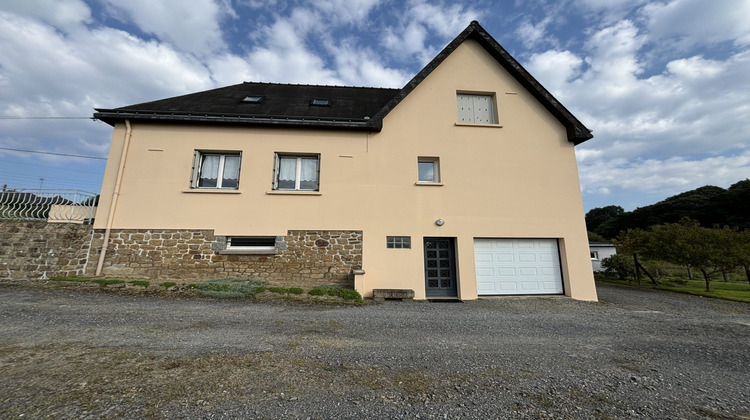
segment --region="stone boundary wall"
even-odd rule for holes
[[[43,279],[60,275],[85,275],[87,266],[90,262],[90,247],[93,230],[91,225],[71,224],[54,224],[43,222],[10,222],[0,221],[0,279]]]
[[[281,286],[309,288],[322,284],[335,284],[353,287],[352,270],[362,268],[362,231],[288,231],[286,236],[277,238],[277,244],[283,244],[274,255],[242,255],[221,253],[227,238],[214,235],[213,230],[172,230],[140,229],[136,230],[112,230],[102,274],[110,277],[162,279],[192,281],[226,277],[247,277],[270,281]],[[99,255],[104,232],[96,230],[92,255]],[[90,273],[94,272],[96,261],[90,264]]]

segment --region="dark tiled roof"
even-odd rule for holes
[[[368,123],[371,117],[381,109],[400,90],[396,89],[354,87],[303,85],[246,82],[244,83],[196,93],[112,109],[98,109],[95,117],[110,124],[126,118],[137,120],[165,120],[189,122],[203,122],[320,127],[372,128]],[[325,106],[313,105],[313,99],[328,99],[329,105]],[[261,97],[261,102],[255,103],[242,101],[247,97]]]
[[[380,131],[384,117],[393,109],[461,44],[468,39],[474,39],[491,55],[566,127],[568,140],[578,144],[593,137],[590,131],[557,100],[474,20],[470,25],[440,52],[435,58],[401,89],[279,84],[265,83],[246,83],[156,101],[112,109],[98,109],[94,117],[110,124],[126,119],[140,120],[175,121],[186,123],[207,123],[284,126],[315,128],[336,128]],[[313,99],[330,99],[330,106],[316,106],[311,104]],[[242,102],[246,96],[263,96],[261,103]]]

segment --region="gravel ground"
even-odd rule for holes
[[[750,419],[750,305],[599,284],[600,303],[579,302],[566,298],[503,298],[457,303],[391,302],[361,306],[332,305],[292,302],[266,302],[108,293],[32,283],[0,286],[0,418],[328,418],[729,418]]]

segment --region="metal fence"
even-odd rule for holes
[[[75,190],[5,190],[0,193],[0,220],[27,221],[46,221],[52,223],[92,223],[98,201],[98,194]]]

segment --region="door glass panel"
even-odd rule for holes
[[[430,260],[427,262],[427,266],[430,268],[436,268],[437,266],[437,261],[433,260]]]
[[[438,281],[436,280],[429,280],[428,283],[428,287],[434,288],[438,287]]]
[[[440,254],[440,258],[449,258],[449,252],[447,251],[442,251],[441,249]]]
[[[450,278],[450,270],[440,270],[440,275],[441,277],[445,277]]]
[[[447,248],[448,247],[448,243],[444,241],[437,242],[438,248],[443,249]]]
[[[450,267],[450,261],[448,260],[440,260],[440,267]]]
[[[438,275],[438,271],[436,270],[428,270],[428,277],[437,277]]]
[[[437,258],[437,252],[435,251],[428,251],[427,254],[427,258]]]
[[[444,288],[448,288],[451,287],[451,283],[450,279],[441,279],[440,284],[440,286]]]

